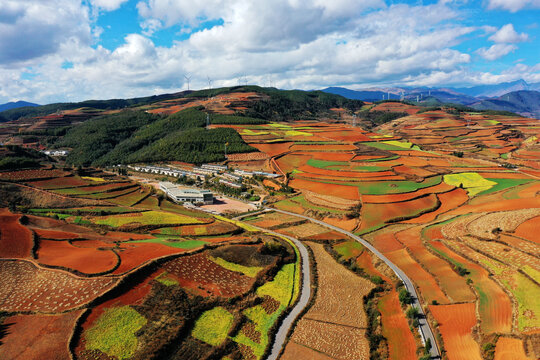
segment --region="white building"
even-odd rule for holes
[[[160,182],[159,186],[161,190],[165,192],[169,198],[178,203],[181,202],[187,202],[197,204],[201,203],[206,205],[213,204],[214,198],[212,192],[208,190],[204,190],[183,188],[178,188],[176,185],[169,182]]]

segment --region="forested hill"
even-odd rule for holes
[[[122,99],[46,105],[33,108],[21,108],[16,112],[4,112],[0,114],[9,120],[22,117],[30,119],[28,128],[20,128],[19,122],[14,124],[13,136],[32,138],[46,147],[66,148],[71,149],[66,161],[74,165],[97,166],[142,162],[151,162],[173,160],[197,163],[220,161],[225,160],[225,143],[229,144],[227,149],[229,153],[249,152],[256,150],[247,145],[232,128],[205,129],[208,115],[212,124],[259,124],[271,121],[294,121],[300,119],[320,119],[337,118],[340,112],[334,110],[339,109],[352,112],[362,108],[364,102],[318,91],[280,90],[255,86],[237,86],[231,87],[187,92],[126,100]],[[67,110],[56,111],[58,106]],[[22,139],[28,143],[30,139]]]
[[[199,108],[190,108],[166,117],[146,113],[142,111],[124,111],[118,114],[108,115],[92,119],[67,131],[67,133],[55,143],[55,147],[67,147],[72,149],[67,158],[67,162],[76,165],[91,165],[98,166],[142,162],[174,160],[195,163],[219,161],[225,160],[224,151],[224,144],[228,143],[228,153],[234,153],[255,151],[255,149],[245,143],[235,130],[229,128],[205,129],[206,121],[206,114]],[[264,120],[244,117],[221,115],[215,115],[211,117],[213,123],[264,123]]]

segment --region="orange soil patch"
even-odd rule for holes
[[[342,152],[338,153],[324,152],[320,152],[316,153],[302,153],[311,156],[315,159],[327,161],[350,161],[354,155],[354,153],[346,153]]]
[[[280,190],[281,187],[277,184],[274,182],[267,179],[264,179],[263,182],[264,185],[275,190]]]
[[[403,165],[399,166],[396,166],[392,169],[399,174],[403,174],[416,176],[421,177],[427,177],[435,175],[433,172],[423,169],[416,167],[411,167]]]
[[[249,144],[260,151],[267,154],[272,157],[286,152],[289,151],[289,147],[295,143],[293,142],[285,142],[283,143],[272,143],[268,144],[250,143]]]
[[[392,194],[380,195],[368,195],[366,194],[362,195],[362,203],[395,203],[410,200],[426,194],[435,194],[440,193],[447,192],[453,189],[454,187],[443,182],[439,184],[434,186],[421,189],[413,192]]]
[[[533,358],[528,357],[525,353],[522,340],[514,338],[500,337],[496,344],[495,355],[495,360],[533,360]]]
[[[65,239],[74,239],[79,238],[79,234],[68,232],[56,230],[50,230],[37,228],[33,228],[34,232],[41,238],[48,239],[56,239],[60,240]]]
[[[477,293],[481,294],[484,301],[478,308],[483,332],[487,334],[495,332],[502,333],[507,333],[511,331],[512,327],[512,302],[506,293],[501,289],[499,285],[492,280],[488,271],[479,265],[464,258],[451,250],[439,241],[431,241],[429,244],[471,272],[470,276],[473,281],[473,285]]]
[[[387,103],[382,103],[377,105],[370,110],[371,111],[382,111],[401,112],[405,112],[409,114],[410,115],[416,114],[421,109],[418,107],[414,106],[396,102],[389,102]]]
[[[483,204],[473,205],[465,205],[453,211],[449,212],[449,214],[456,215],[471,213],[491,212],[504,211],[525,209],[536,208],[540,207],[540,197],[536,198],[520,199],[502,200],[495,203],[491,202]]]
[[[163,256],[185,252],[185,249],[175,248],[160,244],[150,243],[125,243],[118,252],[121,259],[121,264],[112,274],[121,274],[129,271],[141,265],[146,262]]]
[[[395,236],[395,232],[387,229],[380,231],[376,232],[373,238],[372,242],[375,248],[384,253],[386,253],[402,249],[405,247],[398,241]]]
[[[297,169],[307,173],[318,175],[324,175],[331,179],[337,177],[349,177],[355,179],[359,179],[377,177],[390,177],[396,174],[392,171],[379,171],[367,172],[349,171],[333,170],[318,168],[308,165],[303,165]],[[305,174],[301,175],[305,177]]]
[[[413,335],[410,329],[400,304],[396,291],[392,291],[380,299],[378,306],[381,313],[382,333],[388,341],[389,353],[389,359],[394,360],[417,360],[416,352],[417,346]]]
[[[433,276],[422,268],[409,254],[405,249],[390,252],[384,254],[406,273],[420,290],[421,295],[424,297],[425,301],[430,303],[434,300],[440,303],[445,304],[449,303],[449,300],[439,287]]]
[[[13,214],[6,209],[0,209],[0,257],[9,258],[19,258],[28,257],[32,248],[32,235],[31,231],[19,223],[21,215]]]
[[[357,219],[337,218],[331,217],[327,217],[323,219],[323,221],[331,225],[333,225],[343,229],[351,232],[355,230],[358,224],[358,220]]]
[[[339,141],[352,142],[363,142],[370,141],[370,138],[368,137],[364,134],[354,131],[342,131],[338,132],[326,132],[324,133],[324,137]]]
[[[528,240],[536,242],[538,244],[540,244],[540,238],[537,236],[540,232],[540,216],[529,219],[524,222],[517,227],[514,233],[515,235]]]
[[[326,355],[318,351],[312,349],[304,345],[296,343],[294,340],[290,340],[287,344],[284,352],[280,359],[285,360],[296,360],[300,359],[321,360],[335,360],[331,357]]]
[[[75,324],[76,318],[80,315],[82,311],[76,311],[60,315],[16,315],[8,318],[4,321],[4,325],[7,325],[7,335],[1,339],[0,354],[0,358],[5,359],[38,359],[61,360],[70,360],[70,356],[67,345]]]
[[[454,302],[474,302],[477,298],[472,292],[466,282],[465,278],[460,276],[453,271],[449,263],[434,255],[425,248],[420,238],[421,227],[415,227],[396,233],[397,239],[404,244],[423,267],[429,271],[438,281],[441,287]]]
[[[326,241],[341,240],[345,238],[346,237],[342,234],[338,232],[334,231],[331,231],[319,234],[318,234],[304,238],[304,240],[321,241]]]
[[[351,200],[360,200],[360,195],[357,187],[353,186],[333,184],[328,184],[322,183],[301,179],[295,179],[290,180],[289,185],[294,188],[312,191],[316,193],[322,193]]]
[[[317,145],[301,144],[291,146],[291,150],[296,151],[322,152],[327,151],[345,151],[349,152],[357,149],[357,147],[353,145],[347,144],[333,144]]]
[[[79,271],[86,274],[93,274],[109,272],[118,264],[118,258],[111,250],[99,250],[96,248],[85,248],[72,246],[69,242],[65,241],[41,240],[39,244],[39,248],[37,253],[38,257],[38,261],[42,264],[52,266],[58,266]]]
[[[441,203],[441,206],[436,210],[432,212],[427,213],[416,218],[404,221],[404,223],[418,224],[425,223],[432,221],[439,215],[456,208],[465,203],[469,199],[466,190],[459,188],[457,188],[451,191],[436,195]]]
[[[69,176],[67,177],[61,177],[52,179],[29,182],[27,184],[31,186],[40,188],[45,189],[56,189],[73,187],[84,186],[88,185],[89,181],[84,180],[77,176]]]
[[[303,154],[293,153],[295,154],[289,154],[280,158],[275,160],[277,164],[281,169],[281,170],[285,172],[289,172],[293,170],[298,168],[307,163],[311,156]]]
[[[478,345],[474,340],[471,333],[473,327],[477,324],[476,315],[474,302],[467,304],[437,305],[429,305],[429,309],[439,324],[439,329],[443,338],[444,343],[447,354],[448,360],[481,360],[480,349]]]
[[[232,161],[251,161],[264,160],[268,159],[268,155],[264,153],[260,152],[252,152],[250,153],[240,153],[227,155],[227,160]]]
[[[437,206],[437,198],[435,194],[430,194],[423,197],[403,202],[387,204],[372,204],[368,203],[363,205],[362,210],[362,220],[360,228],[362,230],[371,228],[375,226],[412,216],[424,210],[433,209]]]

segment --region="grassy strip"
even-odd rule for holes
[[[127,359],[132,357],[137,349],[138,342],[135,333],[146,324],[147,320],[135,310],[129,306],[107,308],[104,313],[99,317],[94,326],[84,333],[86,344],[86,348],[90,350],[99,350],[108,355],[122,359]]]
[[[191,335],[195,338],[205,342],[213,346],[218,346],[225,340],[234,320],[234,315],[222,307],[217,307],[204,312],[196,321]]]
[[[209,257],[211,261],[219,265],[228,270],[241,273],[249,277],[255,277],[264,267],[245,266],[227,261],[219,257]]]

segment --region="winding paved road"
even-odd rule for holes
[[[276,360],[278,357],[284,345],[288,332],[296,319],[308,304],[311,294],[311,273],[308,252],[306,248],[300,241],[295,238],[249,224],[252,226],[259,229],[263,232],[277,236],[286,238],[293,242],[297,247],[300,254],[302,277],[302,286],[299,300],[291,311],[282,322],[275,336],[271,351],[266,360]],[[252,213],[247,215],[234,218],[239,220],[244,217],[248,216],[252,216],[256,213]]]
[[[440,359],[440,353],[433,333],[425,317],[425,313],[420,304],[416,290],[410,278],[399,268],[368,242],[360,237],[340,228],[310,217],[272,208],[271,210],[297,217],[303,218],[346,235],[352,238],[367,248],[387,264],[404,284],[406,288],[411,294],[414,300],[412,306],[416,308],[422,316],[419,320],[419,328],[424,344],[429,338],[432,345],[430,352],[433,359]],[[279,343],[276,338],[272,352],[273,355]],[[286,237],[292,240],[298,245],[299,241],[290,237]],[[305,247],[300,243],[299,248],[305,251]],[[262,230],[275,234],[277,233],[263,229]],[[276,359],[276,357],[269,357],[269,359]],[[304,260],[303,263],[303,271],[305,274],[304,267]],[[278,354],[281,347],[280,346],[277,351]],[[282,324],[279,331],[281,331],[283,326]],[[279,234],[280,237],[285,235]]]

